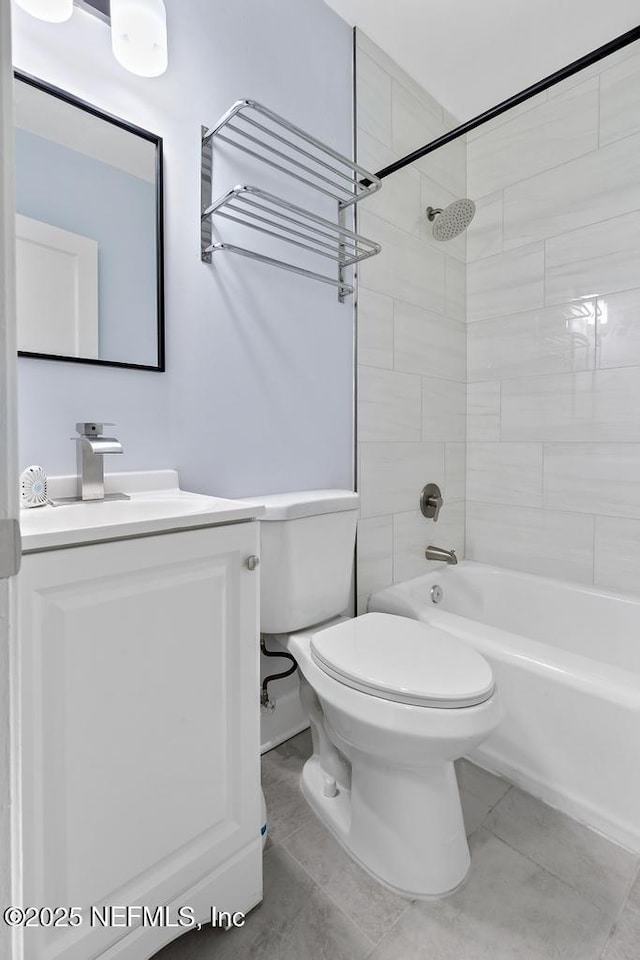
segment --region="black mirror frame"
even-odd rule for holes
[[[156,149],[156,261],[157,335],[157,365],[129,363],[120,361],[93,359],[26,351],[18,351],[18,356],[49,360],[158,372],[166,372],[165,333],[164,276],[164,232],[163,139],[138,126],[131,124],[88,103],[63,90],[19,70],[14,70],[14,80],[19,80],[60,99],[69,104],[145,139],[154,144]]]

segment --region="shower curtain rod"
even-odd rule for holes
[[[380,170],[375,174],[378,178],[383,179],[411,164],[417,160],[454,140],[541,92],[556,84],[640,38],[640,25],[580,58],[482,113]],[[364,180],[364,186],[369,185]]]

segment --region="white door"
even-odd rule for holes
[[[258,652],[258,574],[247,569],[246,558],[258,550],[258,524],[253,522],[26,555],[18,582],[20,629],[20,697],[21,701],[23,902],[36,905],[76,905],[82,908],[83,925],[65,929],[30,929],[25,932],[25,960],[91,960],[123,937],[127,929],[92,925],[91,907],[100,904],[153,906],[170,903],[181,894],[185,905],[198,906],[189,892],[209,877],[205,920],[212,903],[224,910],[246,910],[260,900]],[[234,894],[224,866],[246,856],[245,891]],[[153,953],[142,935],[136,956]]]
[[[17,404],[15,378],[14,244],[12,82],[10,16],[10,0],[0,0],[0,904],[11,904],[13,881],[12,875],[10,697],[10,635],[11,623],[9,615],[10,591],[9,578],[16,569],[16,550],[14,520],[17,516],[17,499],[16,412]],[[0,956],[9,960],[15,956],[11,928],[0,921]]]
[[[97,360],[99,354],[98,293],[98,244],[95,240],[38,220],[17,214],[16,219],[17,315],[18,349],[22,351]]]

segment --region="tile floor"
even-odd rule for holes
[[[640,895],[639,858],[497,777],[463,760],[457,765],[463,808],[472,854],[471,870],[465,886],[453,896],[434,902],[408,902],[378,885],[354,864],[309,810],[297,787],[300,770],[311,748],[307,731],[263,756],[263,784],[269,809],[270,832],[264,859],[264,902],[249,915],[245,927],[228,932],[209,929],[187,934],[157,954],[155,960],[430,960],[640,960]]]

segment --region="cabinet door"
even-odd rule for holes
[[[258,573],[247,570],[246,557],[257,552],[257,523],[253,522],[26,555],[18,583],[20,624],[18,725],[21,742],[21,806],[23,858],[23,904],[38,906],[78,905],[83,909],[83,925],[73,929],[26,930],[24,960],[90,960],[131,930],[90,924],[90,905],[157,905],[166,904],[219,871],[219,909],[246,909],[260,899],[258,643]],[[225,903],[224,865],[246,848],[251,851],[245,903]]]

